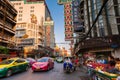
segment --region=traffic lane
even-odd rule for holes
[[[15,74],[7,78],[1,78],[0,80],[80,80],[79,71],[76,71],[72,73],[66,74],[68,73],[64,73],[63,68],[63,64],[59,63],[54,62],[56,63],[55,64],[54,69],[53,69],[49,71],[48,71],[44,72],[46,71],[38,72],[32,72],[32,71],[30,68],[28,71]]]

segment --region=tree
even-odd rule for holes
[[[0,46],[0,54],[8,54],[9,51],[6,47]]]

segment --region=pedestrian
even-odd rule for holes
[[[76,69],[78,69],[79,65],[79,58],[77,56],[74,61],[75,63]]]
[[[116,71],[116,67],[115,69],[116,62],[114,58],[115,57],[109,56],[108,59],[108,64],[106,68],[106,71],[111,73],[115,73]]]

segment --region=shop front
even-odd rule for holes
[[[119,36],[114,36],[110,37],[106,37],[102,38],[103,37],[98,38],[94,38],[85,40],[86,41],[81,42],[76,46],[75,47],[75,51],[76,55],[81,55],[79,54],[83,55],[79,58],[81,58],[80,60],[82,61],[79,61],[85,65],[83,66],[86,66],[88,70],[89,75],[91,75],[92,80],[117,80],[118,77],[119,79],[120,73],[120,66],[116,67],[116,65],[120,65],[120,43]],[[109,69],[111,67],[109,63],[109,61],[108,57],[111,56],[115,59],[114,60],[115,64],[113,69],[115,69],[115,72],[114,70],[110,72],[110,71],[106,69]],[[115,60],[118,59],[118,61]]]

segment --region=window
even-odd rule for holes
[[[78,11],[77,8],[74,8],[74,11]]]
[[[21,3],[18,4],[21,5]]]
[[[120,16],[118,6],[116,6],[114,7],[115,11],[115,15],[117,16]]]
[[[19,13],[20,13],[24,12],[20,10]]]
[[[102,36],[100,37],[105,36],[104,28],[100,28],[99,30],[100,32],[100,36]]]
[[[31,6],[31,9],[34,9],[34,6]]]
[[[114,4],[117,5],[118,4],[118,0],[113,0]]]
[[[19,17],[22,17],[22,14],[19,14]]]
[[[30,10],[30,12],[34,12],[34,10]]]
[[[120,23],[120,18],[115,19],[117,20],[117,23]]]
[[[22,18],[19,18],[18,21],[22,21]]]
[[[120,25],[118,25],[118,30],[120,35]]]
[[[19,9],[23,9],[23,7],[19,7]]]

